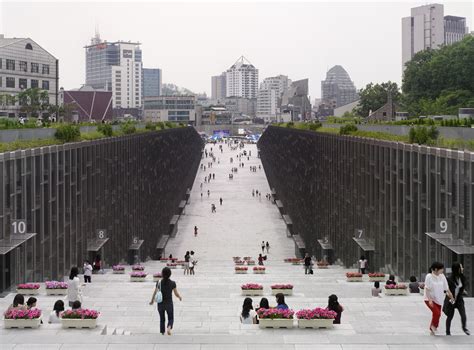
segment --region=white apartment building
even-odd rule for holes
[[[464,17],[450,16],[444,16],[444,6],[441,4],[432,4],[411,8],[411,16],[402,18],[402,64],[404,69],[406,63],[411,60],[417,52],[428,49],[436,49],[445,44],[450,44],[462,40],[468,31]]]
[[[224,72],[220,75],[211,77],[211,99],[215,101],[220,102],[224,100],[226,96],[226,72]]]
[[[226,72],[226,97],[240,97],[252,99],[257,97],[258,85],[258,70],[242,55]]]
[[[163,121],[179,122],[196,125],[196,97],[192,95],[178,95],[174,96],[166,96],[144,97],[144,114],[145,120],[155,122]]]
[[[56,58],[30,38],[6,38],[0,34],[0,95],[5,95],[16,96],[23,90],[34,88],[38,88],[48,92],[49,99],[49,103],[53,105],[58,105],[58,61]],[[16,117],[21,114],[20,107],[17,100],[14,105],[6,101],[0,101],[0,117]]]
[[[287,76],[283,75],[277,75],[279,76],[265,78],[261,84],[258,92],[257,101],[257,117],[263,118],[267,122],[274,120],[276,120],[277,114],[279,110],[281,97],[288,89],[291,84],[291,80]]]
[[[126,42],[122,41],[114,42],[101,41],[97,35],[92,41],[90,45],[85,47],[86,51],[86,85],[92,86],[95,89],[101,89],[112,92],[113,108],[138,109],[142,107],[143,86],[142,53],[138,43]]]

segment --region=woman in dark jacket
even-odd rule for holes
[[[447,279],[450,291],[454,297],[454,303],[451,303],[447,297],[445,300],[443,308],[444,313],[447,315],[446,326],[446,335],[451,335],[450,330],[452,320],[454,316],[455,310],[457,308],[460,315],[461,316],[462,328],[465,334],[470,335],[470,333],[466,326],[467,321],[464,302],[463,295],[464,294],[467,282],[465,277],[463,273],[463,265],[455,261],[452,266],[452,271],[451,275]]]
[[[341,315],[344,310],[342,306],[342,305],[339,304],[337,295],[332,294],[334,295],[330,295],[328,299],[328,304],[327,309],[331,310],[337,313],[337,315],[334,321],[334,324],[340,324],[341,322]]]

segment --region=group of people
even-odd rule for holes
[[[253,305],[253,301],[250,297],[245,298],[243,303],[242,310],[240,314],[240,320],[242,324],[259,324],[258,316],[256,310],[263,309],[267,309],[274,308],[284,310],[289,309],[289,307],[286,303],[284,294],[278,293],[275,297],[276,306],[270,307],[269,302],[267,298],[262,298],[258,306],[255,311]],[[338,297],[334,294],[329,296],[327,309],[336,312],[337,315],[334,321],[334,324],[341,324],[341,316],[344,309],[338,302]]]
[[[187,251],[184,257],[185,264],[184,265],[184,275],[188,274],[189,275],[195,275],[195,267],[197,264],[197,260],[195,256],[195,252],[191,250],[192,251]]]

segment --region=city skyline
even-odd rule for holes
[[[334,65],[341,65],[346,69],[358,89],[371,82],[395,81],[401,83],[401,18],[409,16],[411,8],[425,3],[410,1],[396,3],[350,2],[322,3],[245,3],[245,7],[238,3],[140,3],[140,16],[130,17],[129,13],[135,4],[129,3],[46,3],[38,1],[17,3],[5,1],[0,5],[0,32],[7,37],[30,37],[59,59],[60,85],[66,89],[78,88],[85,83],[85,60],[83,47],[89,43],[97,26],[101,36],[106,41],[128,40],[142,42],[143,67],[160,67],[163,71],[163,81],[187,88],[197,93],[204,92],[211,96],[210,77],[226,70],[238,56],[245,55],[259,70],[259,82],[268,77],[283,74],[294,80],[309,78],[311,99],[321,96],[320,81],[325,79],[327,70]],[[445,5],[445,13],[465,17],[468,26],[472,31],[473,5],[468,2],[436,1]],[[17,21],[14,14],[22,12],[23,21]],[[36,24],[38,16],[43,19],[40,28]],[[228,23],[237,23],[242,20],[245,25],[233,26]],[[70,16],[71,11],[77,15]]]

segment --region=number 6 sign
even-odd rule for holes
[[[450,234],[451,232],[451,219],[443,219],[440,218],[436,219],[436,233],[439,234]]]

